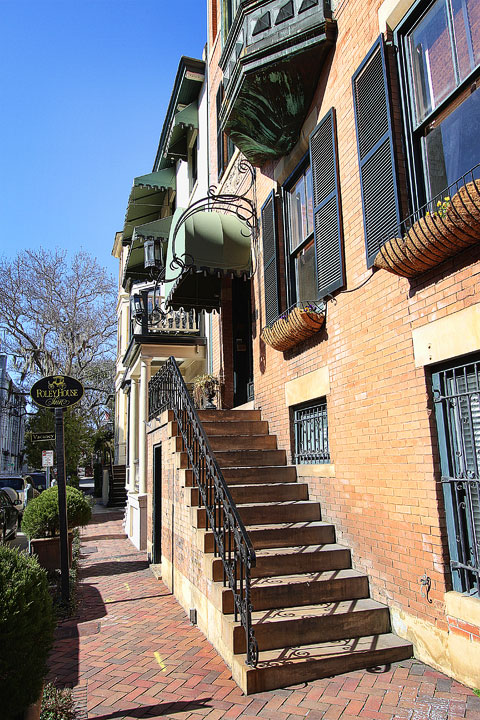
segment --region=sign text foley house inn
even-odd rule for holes
[[[31,389],[31,396],[34,403],[39,406],[52,409],[59,408],[65,408],[74,405],[79,402],[83,395],[84,391],[82,384],[77,380],[68,376],[61,375],[45,377],[36,382]]]

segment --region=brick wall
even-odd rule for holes
[[[351,77],[379,34],[377,10],[380,2],[346,1],[337,9],[338,40],[310,109],[319,121],[333,105],[336,109],[340,181],[348,292],[340,292],[329,302],[325,330],[287,353],[276,352],[261,341],[260,331],[265,323],[261,246],[253,283],[255,404],[270,423],[271,432],[277,433],[280,447],[291,450],[289,411],[285,404],[284,383],[328,364],[331,390],[327,400],[331,454],[335,469],[335,478],[308,478],[312,498],[321,501],[323,518],[336,524],[339,540],[352,548],[355,567],[370,573],[372,596],[447,629],[442,596],[449,587],[448,557],[432,403],[429,388],[429,371],[414,366],[412,330],[475,303],[480,288],[479,250],[475,247],[411,282],[383,271],[373,272],[366,265]],[[257,205],[259,209],[274,186],[276,164],[270,163],[257,171]],[[432,579],[431,604],[421,597],[419,579],[425,571]],[[218,66],[219,43],[211,57],[212,99],[220,77]],[[220,367],[220,331],[217,317],[214,348],[215,368]],[[215,137],[212,132],[211,153],[212,167],[216,167]],[[223,306],[224,318],[228,317],[228,305]],[[369,278],[365,287],[354,289]],[[300,158],[302,147],[293,152]]]
[[[152,502],[153,496],[153,461],[154,447],[160,443],[162,447],[162,464],[161,497],[162,509],[161,548],[162,555],[186,578],[206,595],[206,578],[202,563],[203,554],[195,544],[195,533],[192,529],[191,511],[187,503],[184,475],[178,465],[179,456],[175,451],[177,439],[171,436],[173,413],[169,411],[161,415],[156,429],[147,436],[147,491],[148,495],[147,522],[147,542],[152,543],[153,531]],[[163,577],[164,581],[172,589],[172,577]]]

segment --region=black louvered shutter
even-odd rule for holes
[[[367,266],[371,266],[378,251],[384,242],[395,235],[400,221],[397,175],[395,164],[390,101],[384,42],[380,36],[352,78],[357,138],[367,259]]]
[[[279,315],[278,261],[275,209],[275,198],[273,190],[261,210],[261,217],[263,249],[264,287],[265,302],[266,324],[272,323]]]
[[[220,85],[217,92],[216,99],[216,110],[217,132],[217,179],[222,176],[224,169],[224,139],[220,124],[220,116],[223,99],[223,85]]]
[[[317,287],[317,297],[322,298],[345,285],[343,241],[341,219],[338,166],[337,159],[335,111],[333,107],[322,120],[310,136],[310,157],[312,173],[314,213],[314,229]]]

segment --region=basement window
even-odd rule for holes
[[[330,457],[328,436],[327,399],[323,397],[312,403],[299,405],[293,408],[294,438],[294,464],[313,464],[330,463]]]

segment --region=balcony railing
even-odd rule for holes
[[[192,310],[186,311],[181,309],[179,310],[170,310],[164,317],[150,318],[146,309],[141,315],[137,315],[132,318],[131,325],[131,335],[187,335],[195,336],[200,334],[200,329],[196,313]]]

